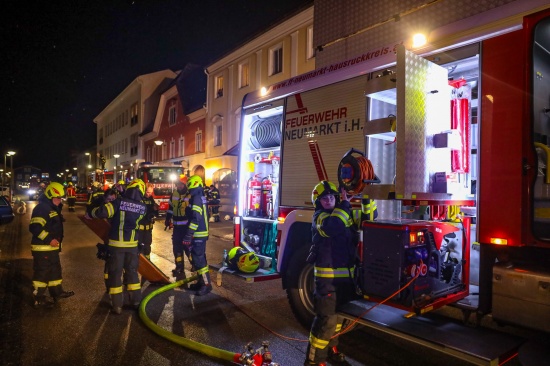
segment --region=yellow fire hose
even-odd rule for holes
[[[164,329],[156,324],[147,316],[146,309],[147,303],[154,297],[172,289],[184,285],[189,282],[197,280],[198,276],[193,276],[162,287],[154,291],[143,299],[139,307],[139,316],[146,326],[159,335],[175,343],[197,352],[204,354],[210,357],[232,362],[239,363],[239,358],[241,354],[236,353],[220,349],[204,344],[179,336]]]

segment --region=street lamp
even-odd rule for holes
[[[164,160],[163,159],[162,153],[162,149],[161,147],[164,143],[164,141],[160,140],[155,140],[154,143],[158,146],[159,146],[160,151],[159,152],[158,161]]]
[[[5,155],[4,168],[6,165],[6,155],[10,157],[10,163],[11,177],[13,184],[12,186],[10,183],[10,188],[13,194],[15,184],[14,183],[13,164],[13,155],[17,154],[13,151],[8,151],[7,154]]]
[[[114,154],[113,157],[115,157],[114,175],[114,184],[115,182],[115,185],[118,180],[117,176],[117,172],[118,158],[121,156],[118,154]]]
[[[91,163],[91,154],[88,152],[86,152],[85,155],[88,156],[88,164],[86,168],[86,173],[85,171],[86,176],[85,183],[86,187],[88,186],[89,178],[89,169],[91,169],[92,168]]]

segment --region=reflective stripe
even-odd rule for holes
[[[48,282],[48,286],[51,287],[61,285],[62,281],[61,279],[57,280],[51,281]]]
[[[189,226],[190,229],[192,230],[196,230],[198,228],[198,224],[194,223],[191,223]]]
[[[50,233],[48,232],[44,230],[43,230],[38,236],[39,239],[44,240],[47,236]]]
[[[314,276],[324,278],[346,278],[353,277],[354,268],[349,268],[345,267],[339,268],[332,268],[314,267]]]
[[[44,218],[40,217],[34,217],[32,218],[31,219],[30,224],[40,224],[42,226],[46,225],[46,220]]]
[[[123,289],[121,285],[120,287],[111,287],[109,290],[109,294],[115,294],[122,293]]]
[[[138,241],[125,241],[109,240],[109,246],[120,247],[124,248],[131,247],[136,247],[138,243]]]
[[[33,284],[34,288],[46,288],[47,286],[47,284],[43,282],[39,281],[33,281]]]
[[[183,220],[179,221],[173,221],[173,225],[186,225],[188,224],[188,220]]]
[[[332,213],[331,216],[332,217],[337,217],[341,219],[344,224],[348,227],[350,226],[350,219],[349,215],[346,211],[339,208],[335,208]]]
[[[201,238],[206,237],[208,236],[208,232],[206,231],[195,231],[193,235],[194,238]]]
[[[192,210],[197,212],[202,215],[203,214],[203,210],[202,207],[201,207],[197,205],[193,205]]]
[[[316,337],[311,333],[310,332],[309,340],[310,344],[314,347],[318,349],[324,349],[328,346],[329,340],[324,340]]]
[[[140,283],[136,283],[134,284],[127,284],[127,290],[130,291],[140,290],[141,288]]]
[[[139,230],[149,230],[153,228],[153,224],[150,224],[146,225],[139,225]]]
[[[183,261],[183,257],[181,256],[179,256],[175,258],[176,263],[181,262]]]
[[[49,251],[54,251],[59,250],[59,247],[54,247],[48,244],[44,244],[38,245],[39,244],[34,244],[32,245],[31,246],[31,250],[34,251],[38,251],[42,252]]]

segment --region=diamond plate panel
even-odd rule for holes
[[[408,38],[412,30],[432,30],[440,27],[501,6],[520,0],[442,0],[434,3],[427,0],[345,0],[315,0],[314,17],[314,45],[319,46],[324,46],[322,51],[316,53],[316,67],[323,67],[347,58],[361,54],[366,51]],[[329,44],[340,39],[340,41]]]
[[[447,84],[447,70],[420,57],[400,46],[398,50],[397,61],[397,111],[396,184],[396,198],[416,198],[416,193],[430,193],[431,178],[437,169],[447,170],[440,162],[449,160],[441,157],[439,152],[433,148],[432,139],[433,134],[450,128],[449,88]]]

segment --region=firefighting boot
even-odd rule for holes
[[[54,297],[54,301],[57,302],[62,298],[67,298],[72,296],[75,294],[74,291],[61,291],[60,293],[55,295]]]
[[[53,308],[54,304],[54,303],[45,296],[35,296],[34,298],[33,307],[36,309],[41,308],[45,308],[49,309]]]
[[[328,356],[328,358],[331,363],[344,365],[349,364],[346,360],[344,354],[338,351],[337,347],[335,346],[334,346],[329,349]]]
[[[208,271],[208,267],[206,267],[206,272],[200,275],[199,274],[199,279],[197,284],[201,287],[196,291],[196,295],[199,296],[203,296],[211,292],[212,290],[212,286],[210,278],[210,275]]]

